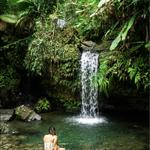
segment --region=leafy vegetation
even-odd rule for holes
[[[109,42],[105,51],[100,51],[99,70],[97,75],[98,81],[97,83],[101,92],[104,92],[105,95],[109,95],[116,88],[114,83],[121,85],[120,83],[124,83],[135,90],[144,91],[144,92],[148,91],[149,85],[149,52],[150,46],[149,35],[148,16],[150,9],[147,0],[62,0],[64,1],[55,0],[51,1],[47,0],[1,0],[0,3],[0,54],[0,89],[5,92],[0,93],[0,95],[5,102],[6,98],[4,93],[10,93],[16,97],[17,93],[19,93],[21,87],[22,77],[24,73],[28,76],[40,77],[41,81],[48,80],[45,86],[50,86],[52,90],[50,92],[54,91],[56,89],[57,92],[62,91],[63,103],[66,109],[73,109],[81,106],[73,97],[79,97],[79,92],[80,84],[79,80],[80,64],[80,45],[83,40],[91,40],[99,44],[105,43]],[[68,98],[64,95],[69,91],[72,97]]]
[[[35,107],[35,110],[39,113],[44,112],[50,110],[50,105],[49,101],[45,98],[40,98],[42,99],[39,99]]]
[[[25,61],[26,68],[38,74],[41,74],[44,68],[45,64],[49,65],[49,68],[53,66],[61,68],[61,66],[59,67],[59,63],[61,65],[61,62],[66,63],[67,61],[69,62],[73,60],[75,61],[78,60],[77,42],[76,42],[78,39],[76,35],[74,30],[70,28],[67,28],[63,30],[56,29],[56,24],[51,21],[54,21],[49,18],[46,18],[42,23],[39,19],[36,23],[36,28],[37,32],[35,32],[33,36],[34,38],[30,44],[28,50],[28,52],[26,56]],[[70,72],[70,76],[75,72],[67,69],[72,64],[66,64],[66,66],[63,66],[63,69],[67,68],[66,69],[65,71]],[[64,36],[64,38],[61,37]]]
[[[149,53],[147,45],[148,45],[148,14],[149,12],[148,1],[144,0],[145,1],[135,0],[136,1],[128,0],[110,0],[106,1],[102,0],[98,1],[96,0],[92,1],[90,0],[86,1],[82,0],[78,2],[74,0],[74,1],[67,0],[63,4],[59,4],[56,13],[55,11],[55,16],[65,19],[68,23],[71,26],[77,30],[80,36],[80,40],[93,40],[100,43],[107,41],[112,41],[109,50],[100,57],[100,66],[98,76],[98,83],[101,91],[108,95],[109,88],[115,80],[130,82],[136,85],[137,89],[143,89],[147,90],[149,86],[149,76],[148,57]],[[141,26],[140,22],[144,22]],[[140,7],[143,5],[145,7]]]
[[[113,5],[115,9],[116,8],[114,13],[118,15],[116,18],[118,25],[117,25],[109,30],[109,34],[105,35],[102,40],[110,39],[113,37],[115,32],[116,37],[112,42],[111,47],[110,45],[110,50],[107,54],[102,56],[104,61],[107,61],[108,69],[105,74],[108,74],[107,79],[109,79],[109,82],[112,82],[112,79],[123,81],[130,82],[130,81],[136,85],[137,89],[141,89],[144,88],[145,90],[148,89],[149,84],[149,75],[148,77],[149,71],[148,59],[149,52],[147,48],[145,48],[145,46],[148,42],[147,35],[148,37],[148,31],[143,29],[143,35],[141,35],[138,31],[144,28],[145,29],[148,27],[148,7],[144,7],[143,9],[139,9],[141,4],[141,1],[133,1],[127,0],[129,1],[115,1]],[[125,12],[131,13],[131,17],[126,14]],[[148,4],[147,1],[143,1],[143,4]],[[143,23],[142,27],[140,24],[141,20]],[[118,32],[115,31],[120,31],[118,35]],[[115,52],[110,52],[113,51]]]

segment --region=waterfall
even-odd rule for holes
[[[103,123],[107,123],[107,119],[101,115],[99,117],[98,99],[98,87],[93,85],[95,84],[97,79],[96,75],[98,68],[98,62],[99,54],[97,53],[93,53],[89,51],[86,51],[82,53],[81,60],[81,75],[82,93],[82,103],[81,114],[78,116],[73,117],[69,118],[68,119],[69,122],[74,122],[74,121],[80,124],[84,124],[93,125]]]
[[[98,99],[97,101],[98,95],[98,87],[94,86],[93,81],[96,82],[96,76],[95,76],[97,72],[98,66],[98,60],[99,54],[90,52],[91,51],[86,51],[88,52],[83,52],[81,58],[81,75],[82,93],[82,102],[81,115],[83,118],[87,118],[91,117],[93,118],[98,116],[99,115],[98,112],[99,112],[98,107]]]

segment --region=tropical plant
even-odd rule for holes
[[[125,1],[116,0],[114,1],[110,0],[106,1],[101,0],[96,11],[91,17],[99,16],[99,13],[104,12],[108,12],[104,14],[107,15],[107,22],[111,22],[112,19],[117,21],[114,25],[111,23],[111,26],[108,25],[109,29],[102,37],[103,42],[106,40],[111,40],[112,42],[109,49],[100,57],[100,65],[98,75],[98,83],[101,91],[109,91],[109,87],[113,84],[115,80],[122,82],[127,82],[125,83],[136,85],[137,89],[143,89],[147,90],[150,84],[149,80],[149,69],[148,60],[149,50],[148,52],[149,42],[147,37],[148,35],[147,27],[148,25],[148,12],[149,14],[148,2],[145,0],[141,2],[140,0],[133,1],[129,0]],[[141,4],[145,6],[141,10]],[[141,20],[143,23],[142,25],[140,24]],[[132,14],[129,17],[128,13]],[[139,32],[142,30],[142,33]],[[111,12],[110,10],[111,7]]]
[[[37,103],[35,107],[35,109],[38,113],[43,112],[50,110],[50,105],[49,101],[45,98],[40,98]]]
[[[47,13],[49,5],[47,7],[47,0],[6,0],[4,3],[3,0],[0,4],[1,7],[3,7],[2,9],[1,16],[0,14],[0,19],[8,23],[17,24],[15,25],[24,26],[28,26],[28,28],[32,26],[33,26],[34,22],[37,17],[44,17]],[[6,6],[4,7],[2,6]]]
[[[108,68],[108,64],[107,60],[103,60],[103,62],[102,60],[99,68],[99,71],[97,75],[97,80],[99,87],[100,91],[103,92],[108,96],[108,91],[110,82],[108,76],[108,71],[107,73]]]
[[[3,28],[0,26],[1,34],[0,50],[1,54],[0,58],[1,62],[0,67],[2,68],[0,72],[0,86],[5,88],[10,87],[11,90],[16,86],[17,88],[19,83],[16,79],[17,72],[21,73],[23,69],[30,73],[34,73],[49,79],[53,87],[62,86],[65,90],[62,92],[69,90],[75,92],[79,86],[79,82],[78,78],[80,53],[78,48],[81,40],[93,40],[94,42],[101,43],[109,41],[110,44],[106,50],[100,54],[99,69],[97,76],[98,82],[99,89],[107,95],[109,94],[110,87],[114,85],[113,83],[125,83],[140,91],[144,89],[147,90],[149,86],[149,50],[150,46],[148,29],[148,16],[150,9],[147,0],[79,0],[67,0],[63,1],[55,0],[51,1],[47,0],[0,0],[0,25],[2,25],[7,24],[8,28]],[[66,100],[66,107],[77,105],[73,101]],[[59,27],[60,20],[65,24],[63,28]]]
[[[148,58],[148,53],[147,49],[145,45],[148,45],[147,41],[145,41],[147,34],[146,30],[142,36],[137,29],[137,28],[141,29],[145,26],[147,26],[147,18],[148,12],[147,1],[145,0],[142,2],[139,0],[134,1],[130,0],[125,1],[123,0],[109,0],[105,1],[103,0],[99,1],[95,0],[93,1],[89,0],[87,1],[83,0],[78,2],[75,0],[68,0],[57,4],[56,10],[51,14],[49,19],[37,21],[36,27],[37,31],[34,35],[34,39],[30,45],[28,51],[25,62],[27,68],[40,74],[41,74],[47,63],[50,59],[50,65],[55,64],[56,75],[54,70],[52,71],[54,76],[54,80],[58,82],[61,81],[62,84],[69,84],[65,81],[62,81],[61,78],[70,75],[72,76],[68,66],[72,64],[66,62],[71,56],[65,58],[64,56],[68,53],[73,54],[71,51],[76,47],[75,42],[77,39],[74,32],[70,37],[71,30],[67,31],[66,29],[62,30],[58,29],[54,22],[56,18],[56,20],[60,18],[65,20],[69,26],[76,29],[80,35],[80,39],[92,40],[91,39],[100,41],[111,40],[110,50],[107,51],[107,55],[103,55],[100,59],[100,64],[98,76],[98,82],[100,89],[106,93],[111,82],[112,78],[116,78],[121,81],[132,81],[139,89],[141,86],[148,87],[148,67],[147,62],[143,69],[140,65],[139,61],[145,63]],[[68,40],[67,38],[61,39],[62,35],[68,35]],[[143,25],[139,24],[140,20],[145,23]],[[141,4],[145,4],[145,8],[144,6],[141,10]],[[72,41],[70,43],[70,39],[76,39]],[[60,63],[63,59],[64,63]],[[60,78],[56,73],[60,74]],[[128,13],[132,14],[129,17]],[[140,49],[142,52],[140,55]],[[135,75],[133,72],[136,71]],[[145,36],[145,39],[142,37]],[[79,58],[75,56],[77,59]],[[65,75],[64,70],[66,73]]]
[[[79,55],[77,50],[78,42],[78,38],[76,34],[76,31],[70,28],[66,28],[63,30],[58,29],[60,28],[56,28],[56,25],[51,18],[45,18],[42,22],[39,18],[36,23],[36,28],[37,32],[35,32],[33,36],[34,38],[31,42],[29,46],[25,61],[26,68],[33,72],[35,72],[40,75],[46,71],[46,66],[49,67],[55,67],[55,69],[60,68],[62,72],[67,71],[66,74],[72,76],[76,70],[76,68],[73,69],[75,70],[69,70],[69,65],[70,67],[73,65],[75,66],[79,64],[75,63],[74,63],[78,59]],[[62,63],[59,62],[64,62],[65,65],[57,65]],[[71,62],[73,61],[74,62],[69,64],[69,63],[66,62]],[[52,73],[52,70],[48,70]],[[65,36],[64,37],[64,38],[61,37]]]

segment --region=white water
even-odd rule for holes
[[[97,117],[93,118],[95,117],[84,118],[80,116],[73,116],[75,117],[71,117],[67,118],[67,121],[70,122],[74,123],[75,121],[75,124],[84,124],[93,125],[103,123],[108,123],[107,119],[104,117]]]
[[[99,113],[98,102],[98,87],[94,86],[93,81],[96,82],[96,76],[95,76],[97,72],[98,66],[98,59],[99,55],[96,53],[92,53],[88,51],[87,52],[83,52],[81,58],[81,75],[82,93],[82,100],[81,117],[83,118],[90,119],[89,121],[90,123],[91,119],[98,117]]]
[[[78,124],[84,124],[93,125],[103,123],[107,123],[107,119],[105,117],[99,116],[98,99],[98,87],[94,86],[93,80],[95,83],[97,79],[95,75],[96,75],[98,68],[98,59],[99,55],[96,53],[92,53],[88,51],[87,52],[83,52],[81,58],[81,76],[82,92],[81,97],[82,95],[82,100],[81,115],[79,116],[75,116],[67,119],[67,121],[72,122],[74,122]]]

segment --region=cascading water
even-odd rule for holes
[[[81,113],[81,117],[86,118],[93,118],[98,116],[98,111],[99,113],[98,106],[98,99],[97,101],[98,95],[98,88],[92,83],[96,82],[96,76],[95,76],[97,72],[98,66],[98,60],[99,54],[95,53],[92,53],[89,51],[85,52],[83,52],[81,58],[81,75],[82,93],[82,104]]]
[[[105,118],[101,116],[99,116],[98,100],[98,87],[94,86],[94,82],[95,84],[97,79],[96,76],[94,75],[96,75],[98,67],[98,60],[99,54],[90,52],[91,51],[85,51],[87,52],[83,52],[81,58],[81,75],[82,93],[82,103],[81,114],[82,115],[69,118],[68,117],[68,121],[74,122],[74,121],[80,124],[86,124],[91,125],[99,123],[105,123],[107,122]]]

